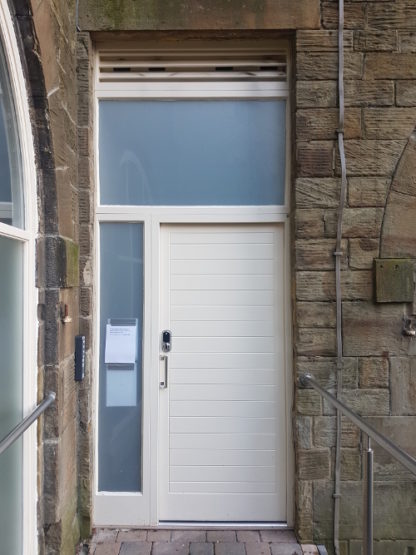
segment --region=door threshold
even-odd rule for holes
[[[157,528],[162,529],[206,529],[234,529],[257,530],[265,529],[288,530],[293,529],[285,522],[225,522],[217,521],[219,522],[189,521],[159,521]]]

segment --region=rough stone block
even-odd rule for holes
[[[325,236],[325,227],[326,211],[322,209],[299,209],[296,211],[295,226],[295,234],[297,238],[320,238]]]
[[[350,257],[349,262],[350,267],[354,269],[371,269],[374,263],[374,259],[379,255],[379,239],[363,238],[358,239],[350,239],[349,246]]]
[[[336,352],[336,330],[332,328],[330,329],[302,328],[298,331],[295,346],[296,353],[299,355],[310,356],[334,356]]]
[[[296,204],[297,208],[303,208],[307,209],[319,207],[326,208],[337,208],[339,204],[340,186],[340,179],[336,178],[298,178],[295,183],[296,187],[295,193],[296,197]]]
[[[360,176],[364,175],[377,176],[391,176],[396,167],[397,163],[405,145],[405,141],[395,140],[347,140],[345,143],[345,153],[347,161],[347,176]],[[336,169],[339,174],[340,171],[339,158],[337,153]]]
[[[392,185],[392,190],[412,196],[416,196],[416,134],[412,134],[409,139],[396,169]]]
[[[336,244],[334,239],[298,239],[295,244],[295,250],[296,270],[324,270],[333,269],[335,266],[335,259],[334,252],[336,249]],[[341,249],[344,254],[342,257],[342,265],[345,269],[347,263],[346,254],[348,251],[348,244],[346,240],[341,241]]]
[[[298,31],[296,35],[296,50],[309,52],[314,51],[338,51],[338,34],[336,30],[316,30],[312,31],[306,30],[304,31]],[[344,36],[344,49],[352,49],[353,35],[352,31],[345,31]]]
[[[345,356],[382,356],[407,354],[409,340],[402,336],[403,314],[401,305],[392,304],[376,304],[365,302],[343,302],[344,352]]]
[[[409,538],[414,538],[414,532],[416,529],[416,513],[414,509],[415,505],[416,491],[416,482],[407,482],[403,483],[379,483],[375,485],[374,498],[378,500],[375,505],[374,526],[374,534],[376,538],[391,540],[405,540]]]
[[[365,17],[365,6],[360,3],[346,3],[344,11],[345,17],[345,29],[360,29],[364,28],[366,20]],[[322,20],[324,28],[331,29],[338,29],[338,5],[334,2],[323,2],[322,7]]]
[[[340,512],[341,518],[340,535],[341,539],[360,538],[362,533],[362,487],[361,483],[350,482],[341,484],[341,508]],[[333,537],[333,484],[330,482],[315,482],[313,490],[313,502],[315,525],[314,529],[316,542],[320,544],[320,540],[326,540]]]
[[[401,1],[399,2],[373,2],[369,4],[367,16],[368,25],[370,28],[381,29],[407,29],[416,27],[416,7],[412,1]]]
[[[383,231],[381,241],[380,256],[384,258],[416,258],[416,243],[414,235],[414,216],[416,213],[416,196],[412,196],[395,191],[391,191],[387,202],[383,225]]]
[[[381,108],[364,108],[364,125],[365,135],[367,139],[393,139],[408,138],[415,128],[416,122],[416,107],[409,108],[387,107]],[[416,104],[416,100],[413,102]]]
[[[391,359],[391,374],[390,378],[391,382],[392,414],[397,415],[412,415],[416,414],[416,360],[414,357],[408,358],[397,357]]]
[[[414,268],[415,264],[413,260],[407,259],[375,259],[376,298],[377,302],[385,303],[394,302],[412,302],[414,290]]]
[[[225,3],[221,0],[207,0],[201,1],[191,0],[178,4],[177,2],[167,3],[163,0],[155,0],[150,4],[141,5],[134,0],[129,0],[120,5],[109,3],[103,5],[101,1],[89,0],[80,4],[80,28],[86,31],[125,31],[134,30],[145,31],[166,30],[170,31],[187,30],[214,30],[275,29],[318,29],[320,25],[320,8],[318,0],[297,0],[296,4],[288,0],[275,0],[272,4],[266,3],[259,3],[255,0],[249,0],[244,3],[233,1]]]
[[[416,456],[416,446],[414,440],[414,431],[416,423],[416,416],[392,416],[387,417],[372,417],[368,418],[368,422],[377,430],[392,440],[401,448],[414,457]],[[374,464],[375,480],[386,482],[411,482],[415,479],[409,471],[382,448],[373,441],[374,455]]]
[[[362,416],[383,415],[388,415],[390,411],[390,395],[388,390],[384,389],[377,390],[373,389],[366,390],[362,389],[363,390],[344,390],[341,397],[342,401],[352,410],[359,413]]]
[[[365,237],[379,237],[384,212],[382,208],[346,208],[343,217],[343,236],[348,238]]]
[[[333,416],[314,417],[313,436],[313,442],[315,447],[335,447],[336,439],[336,417]],[[355,448],[359,445],[360,433],[357,427],[351,423],[349,419],[342,417],[341,424],[341,443],[343,447]]]
[[[296,83],[296,104],[298,108],[305,108],[310,107],[315,108],[336,107],[337,101],[337,85],[336,81],[302,81],[298,80]]]
[[[354,33],[354,50],[363,52],[378,51],[397,51],[397,33],[390,28],[384,31],[358,30]]]
[[[339,125],[339,111],[335,108],[314,108],[298,110],[296,114],[296,133],[297,139],[302,141],[309,140],[316,140],[337,139],[337,129]],[[361,137],[361,111],[356,108],[349,108],[345,114],[345,138],[352,139]]]
[[[361,455],[358,449],[351,449],[341,448],[341,481],[357,481],[361,479]]]
[[[416,66],[414,62],[414,55],[410,53],[397,53],[371,52],[366,55],[364,77],[367,79],[416,79]]]
[[[355,80],[345,80],[345,106],[389,106],[394,104],[394,81],[385,81],[379,80],[375,81]]]
[[[336,80],[338,77],[338,56],[337,52],[310,52],[312,53],[299,52],[297,58],[297,79],[302,80],[316,80],[318,77],[323,80]],[[344,71],[345,79],[361,79],[363,75],[363,54],[356,52],[347,52],[345,54],[345,62]]]
[[[297,150],[297,172],[299,177],[329,177],[333,176],[334,156],[334,144],[330,141],[316,141],[309,143],[298,143]]]
[[[302,271],[296,272],[296,296],[298,300],[311,301],[324,301],[335,300],[335,281],[334,272],[324,272],[318,271],[314,272]],[[341,282],[344,300],[369,300],[373,298],[373,272],[365,270],[356,270],[354,271],[343,271],[341,274]]]
[[[46,286],[47,287],[61,287],[65,288],[78,286],[79,282],[79,246],[69,239],[58,236],[50,236],[37,242],[38,256],[42,256],[44,260],[42,261],[38,259],[38,264],[45,264],[45,274],[38,271],[38,287]]]
[[[416,52],[416,33],[413,31],[400,30],[398,33],[399,47],[400,52]]]
[[[295,432],[296,444],[299,449],[312,449],[312,418],[305,416],[297,416],[295,422]]]
[[[416,106],[416,80],[403,81],[396,81],[396,102],[398,106]]]
[[[303,389],[305,390],[297,390],[296,395],[296,410],[298,414],[307,416],[320,415],[322,414],[322,403],[321,398],[318,392],[311,390]]]
[[[324,389],[333,389],[336,384],[337,360],[335,357],[307,357],[299,356],[297,359],[297,369],[298,373],[311,373]],[[343,388],[358,388],[358,367],[356,358],[351,358],[343,357],[342,374],[343,372]]]
[[[300,541],[311,541],[313,536],[312,525],[313,510],[312,507],[312,494],[313,496],[312,481],[295,480],[295,492],[297,511],[297,536]]]
[[[389,388],[389,364],[388,359],[384,358],[362,357],[364,358],[359,358],[358,364],[360,388]]]
[[[296,323],[299,328],[308,328],[317,327],[328,328],[335,327],[336,321],[336,308],[334,303],[330,302],[298,302],[296,305]]]
[[[384,207],[386,203],[387,194],[391,181],[388,179],[377,177],[350,177],[348,181],[348,202],[351,207]]]

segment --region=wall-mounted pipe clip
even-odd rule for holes
[[[414,319],[408,317],[404,317],[403,320],[403,324],[402,333],[404,336],[412,338],[416,336],[415,322]]]

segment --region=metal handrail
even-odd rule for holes
[[[55,392],[50,392],[40,404],[27,416],[8,433],[0,442],[0,455],[18,439],[39,417],[55,400],[56,396]]]
[[[359,415],[354,412],[343,403],[327,391],[321,387],[311,374],[300,374],[300,384],[304,385],[310,384],[316,390],[330,403],[343,413],[346,416],[358,427],[372,439],[392,455],[397,460],[409,470],[416,475],[416,460],[406,452],[399,447],[392,441],[363,420]]]
[[[371,444],[371,439],[373,440],[390,454],[411,472],[416,476],[416,460],[387,437],[379,432],[348,407],[341,401],[320,386],[311,374],[300,374],[299,379],[301,385],[305,386],[310,385],[325,399],[336,408],[358,427],[363,432],[367,435],[367,445],[364,454],[366,458],[365,473],[365,494],[364,501],[365,509],[363,513],[365,521],[364,526],[365,536],[363,544],[365,555],[373,555],[373,500],[374,478],[373,460],[374,454]]]

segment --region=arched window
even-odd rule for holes
[[[33,222],[30,208],[31,194],[30,185],[34,183],[34,162],[32,141],[25,85],[11,19],[7,9],[7,3],[1,2],[0,7],[0,442],[35,404],[36,362],[34,345],[35,317],[34,251]],[[36,553],[36,430],[32,429],[0,455],[0,526],[1,552],[19,555]]]

